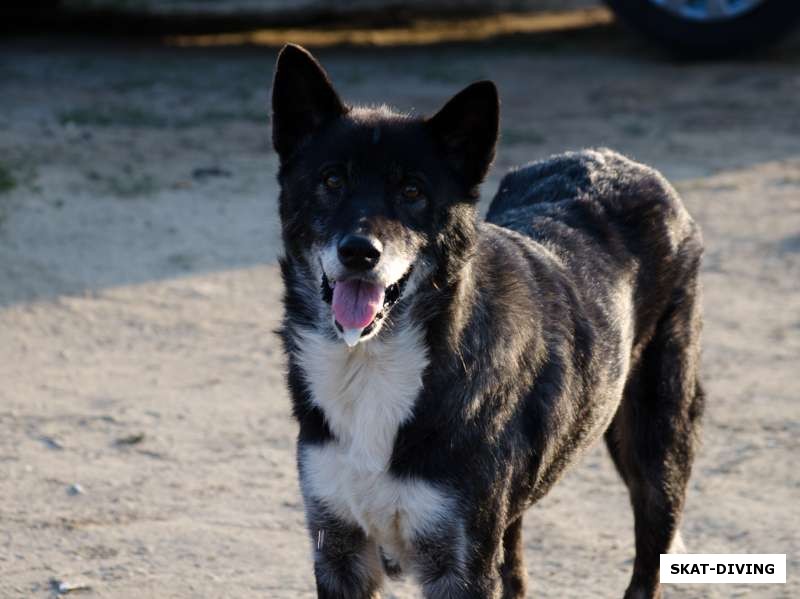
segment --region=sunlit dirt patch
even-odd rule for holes
[[[338,45],[398,46],[403,45],[425,45],[441,43],[479,41],[507,35],[555,32],[604,25],[613,22],[613,16],[609,10],[600,7],[568,11],[525,13],[509,12],[479,17],[456,19],[420,19],[403,26],[383,28],[349,27],[272,28],[230,33],[170,36],[165,39],[168,44],[180,46],[217,46],[250,45],[279,46],[291,42],[311,47],[322,47]]]

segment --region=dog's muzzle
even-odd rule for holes
[[[371,321],[366,326],[362,328],[360,336],[363,337],[369,335],[388,314],[392,308],[400,299],[414,267],[410,267],[402,277],[396,282],[385,288],[383,295],[383,301],[382,305]],[[321,285],[321,296],[324,302],[333,307],[334,293],[336,282],[331,282],[323,269]],[[340,333],[345,333],[344,327],[334,317],[334,323]],[[351,279],[355,282],[359,279]]]

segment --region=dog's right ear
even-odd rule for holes
[[[306,50],[298,45],[288,44],[280,51],[276,65],[272,91],[272,126],[273,144],[282,161],[287,161],[303,140],[310,136],[323,125],[345,113],[347,109],[340,99],[325,71],[316,59]]]

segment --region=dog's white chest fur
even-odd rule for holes
[[[417,328],[406,328],[386,340],[374,339],[349,349],[340,341],[330,341],[317,333],[305,333],[300,337],[297,357],[312,395],[312,400],[323,410],[327,422],[336,439],[322,446],[304,446],[301,455],[304,491],[323,503],[339,517],[362,527],[366,533],[396,557],[400,557],[412,536],[433,524],[448,508],[448,500],[439,489],[423,481],[399,479],[389,474],[388,468],[398,427],[411,416],[422,383],[421,377],[428,363],[427,352],[422,334]]]

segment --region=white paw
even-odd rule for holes
[[[677,531],[668,550],[668,554],[683,554],[688,552],[685,545],[680,531]]]

